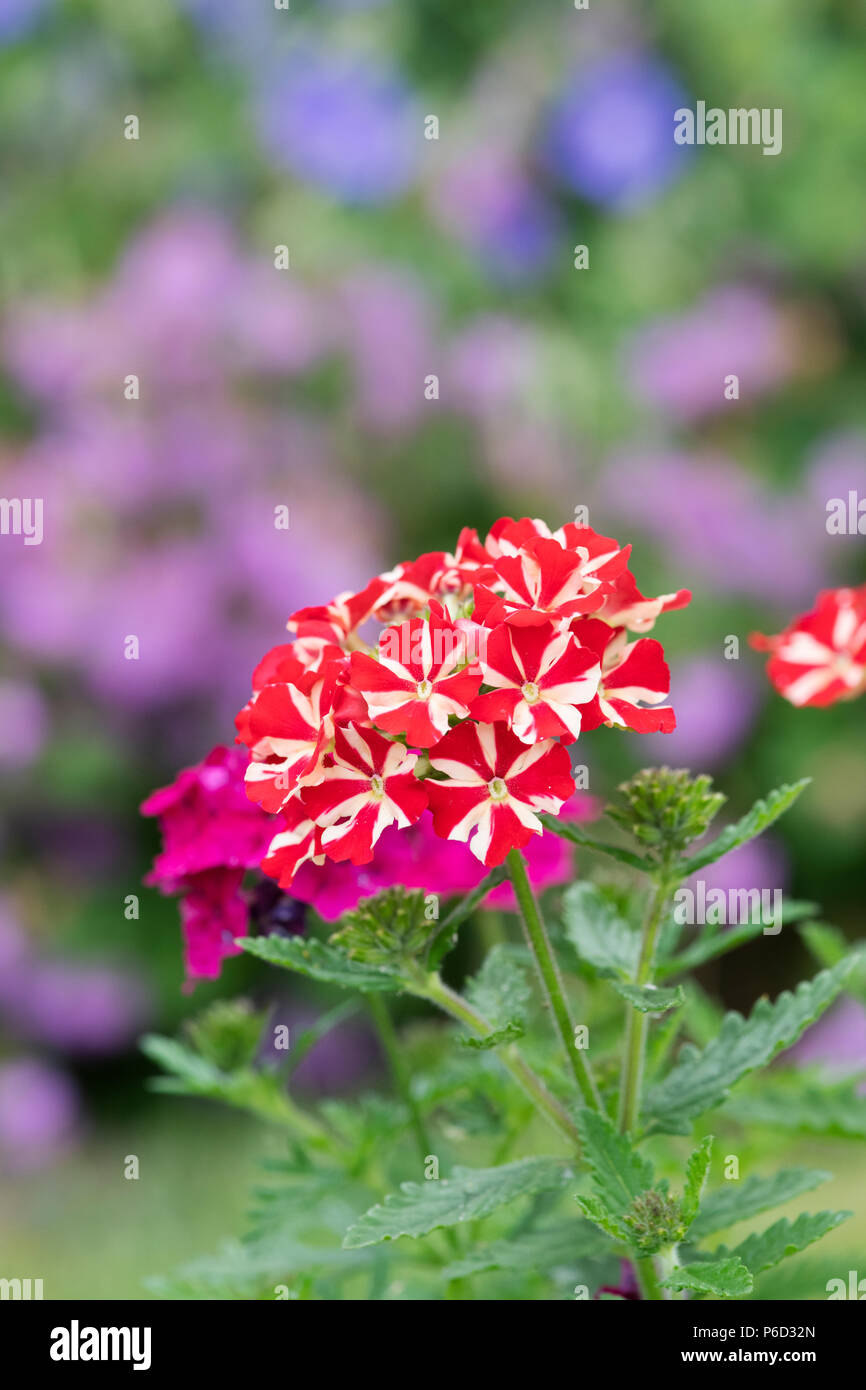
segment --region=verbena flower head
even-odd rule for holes
[[[645,732],[674,729],[673,710],[657,705],[668,695],[669,677],[659,642],[642,637],[628,646],[628,632],[647,633],[661,612],[689,602],[686,590],[652,599],[641,594],[628,567],[630,547],[571,522],[554,532],[541,520],[504,518],[497,521],[483,542],[474,529],[463,529],[453,552],[430,552],[373,578],[364,589],[291,614],[287,625],[294,639],[268,653],[254,672],[252,697],[237,718],[238,740],[251,750],[246,777],[249,798],[280,818],[261,867],[289,891],[301,866],[350,861],[356,867],[371,863],[383,832],[411,829],[430,808],[435,835],[463,843],[489,868],[543,832],[539,812],[558,814],[575,790],[568,749],[583,729],[603,725]]]
[[[866,589],[865,585],[857,589],[842,588],[820,592],[813,610],[798,617],[779,635],[768,637],[754,633],[749,640],[754,649],[771,652],[767,668],[768,677],[777,691],[794,706],[822,707],[853,698],[866,691]]]

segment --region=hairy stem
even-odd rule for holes
[[[666,1294],[660,1285],[654,1257],[647,1256],[634,1261],[636,1275],[642,1298],[646,1300],[657,1301],[665,1300]]]
[[[618,1123],[621,1132],[635,1134],[638,1124],[648,1028],[648,1015],[627,1004],[626,1021],[626,1038],[621,1077]],[[656,946],[670,890],[668,879],[665,874],[656,880],[643,928],[640,955],[634,982],[639,987],[652,982]]]
[[[549,1090],[543,1081],[524,1059],[514,1043],[499,1046],[497,1053],[499,1059],[540,1111],[574,1147],[580,1147],[580,1139],[576,1126],[561,1103]],[[495,1031],[489,1021],[464,998],[445,984],[436,972],[411,983],[411,989],[418,997],[425,998],[468,1027],[474,1034],[483,1038]]]
[[[520,910],[527,942],[536,964],[544,993],[550,1007],[555,1027],[560,1037],[576,1082],[585,1102],[592,1109],[602,1111],[601,1099],[589,1065],[576,1045],[574,1030],[559,971],[537,902],[532,891],[524,858],[519,850],[513,848],[507,857],[508,870]]]

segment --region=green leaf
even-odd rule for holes
[[[649,985],[642,987],[613,979],[612,983],[615,990],[637,1010],[644,1013],[657,1014],[664,1013],[673,1008],[680,1007],[685,1001],[685,993],[682,986],[667,988]]]
[[[821,968],[830,968],[844,958],[848,952],[849,946],[845,936],[839,929],[817,921],[812,921],[803,924],[798,930]]]
[[[805,778],[793,784],[784,785],[771,793],[764,799],[759,799],[747,814],[734,824],[728,827],[709,845],[680,864],[683,879],[688,877],[764,832],[791,807],[811,781],[811,778]]]
[[[752,1274],[738,1258],[734,1256],[717,1261],[701,1263],[675,1268],[661,1284],[675,1291],[687,1291],[698,1294],[708,1294],[723,1298],[739,1298],[750,1293],[753,1287]]]
[[[482,1037],[467,1035],[458,1037],[460,1044],[470,1049],[486,1051],[502,1044],[516,1041],[524,1035],[525,1029],[523,1024],[514,1019],[505,1025]]]
[[[727,1013],[720,1032],[701,1052],[693,1047],[683,1048],[670,1074],[648,1092],[642,1117],[651,1129],[671,1133],[687,1133],[691,1119],[721,1103],[727,1096],[731,1087],[743,1076],[768,1062],[779,1052],[791,1045],[837,996],[853,963],[851,956],[831,970],[822,972],[812,980],[801,983],[795,992],[784,992],[772,1003],[763,998],[758,1001],[748,1019],[737,1013]]]
[[[707,1135],[691,1155],[687,1163],[685,1184],[681,1207],[683,1221],[687,1227],[691,1227],[697,1215],[703,1190],[710,1169],[713,1136]]]
[[[624,981],[632,979],[636,971],[640,949],[640,937],[620,915],[615,907],[594,884],[581,880],[571,886],[563,897],[563,919],[564,933],[582,959],[604,975],[618,977]]]
[[[385,969],[353,960],[343,952],[314,938],[297,937],[285,938],[268,936],[239,939],[237,943],[248,953],[275,965],[303,974],[320,981],[362,991],[399,990],[404,986],[400,975]]]
[[[609,1212],[600,1198],[592,1196],[578,1196],[576,1199],[585,1216],[593,1223],[618,1243],[629,1244],[633,1235],[625,1224]]]
[[[753,1175],[741,1183],[732,1181],[722,1188],[709,1194],[702,1202],[700,1211],[692,1225],[689,1234],[690,1240],[697,1240],[772,1208],[783,1204],[829,1180],[832,1175],[824,1171],[798,1168],[780,1171],[768,1177]]]
[[[552,814],[544,813],[539,817],[547,829],[581,847],[586,848],[646,873],[652,867],[639,855],[624,848],[599,841],[588,835],[575,823],[562,820]]]
[[[591,1171],[594,1189],[607,1212],[614,1216],[620,1216],[636,1198],[652,1186],[654,1174],[652,1164],[635,1151],[628,1136],[620,1134],[608,1116],[584,1107],[578,1114],[577,1121],[584,1149],[583,1157]]]
[[[786,1257],[800,1252],[837,1227],[853,1213],[846,1211],[823,1211],[815,1214],[803,1213],[792,1222],[786,1218],[782,1218],[764,1231],[750,1235],[732,1251],[733,1257],[739,1258],[754,1275],[777,1264]]]
[[[282,1084],[277,1075],[266,1069],[242,1069],[231,1073],[223,1072],[212,1063],[184,1045],[172,1039],[156,1035],[147,1035],[141,1041],[141,1050],[167,1072],[169,1076],[153,1078],[150,1089],[169,1094],[197,1096],[221,1101],[234,1107],[249,1111],[269,1121],[291,1126],[295,1113],[283,1091]]]
[[[509,1239],[504,1238],[479,1247],[445,1268],[442,1275],[447,1279],[463,1278],[478,1273],[500,1269],[524,1271],[529,1269],[544,1273],[555,1267],[568,1266],[578,1260],[599,1255],[610,1249],[609,1243],[590,1221],[567,1219],[548,1229],[529,1231]]]
[[[574,1178],[574,1172],[558,1159],[536,1157],[522,1159],[502,1166],[483,1169],[455,1168],[454,1178],[402,1183],[400,1193],[387,1195],[383,1203],[374,1206],[349,1228],[343,1242],[344,1248],[355,1249],[404,1236],[420,1237],[438,1228],[456,1225],[486,1216],[496,1209],[521,1197],[548,1190],[561,1188]]]
[[[514,960],[509,948],[504,944],[497,944],[490,951],[477,974],[467,982],[465,993],[469,1001],[488,1021],[497,1032],[516,1024],[522,1033],[532,992],[524,969]]]
[[[848,1138],[866,1138],[866,1098],[859,1096],[853,1084],[845,1083],[831,1088],[823,1088],[816,1085],[805,1085],[795,1090],[781,1085],[771,1092],[757,1096],[739,1097],[726,1107],[726,1112],[746,1125],[759,1124],[793,1133]]]

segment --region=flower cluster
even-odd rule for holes
[[[539,813],[557,814],[575,790],[567,745],[599,724],[644,732],[673,730],[674,711],[661,703],[669,693],[669,674],[659,642],[644,636],[661,612],[688,603],[688,591],[650,599],[641,594],[628,567],[630,548],[573,522],[552,533],[541,520],[499,519],[483,542],[474,529],[461,532],[454,553],[430,552],[373,579],[361,592],[338,595],[330,604],[298,610],[287,622],[294,639],[271,650],[254,671],[252,697],[237,717],[238,740],[251,751],[246,781],[248,797],[280,820],[261,867],[287,890],[305,863],[369,864],[383,831],[414,826],[429,808],[436,835],[465,843],[487,868],[543,831]]]
[[[794,706],[822,707],[853,698],[866,690],[866,589],[866,584],[857,589],[842,588],[820,592],[811,612],[796,618],[780,635],[769,637],[753,633],[749,642],[755,649],[771,653],[766,672],[775,689]]]

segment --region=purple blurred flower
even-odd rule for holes
[[[549,494],[560,506],[564,490],[573,487],[574,444],[572,431],[566,433],[545,409],[543,345],[529,325],[506,316],[489,314],[478,317],[453,339],[447,361],[447,389],[449,399],[480,426],[482,446],[486,462],[499,487],[510,489],[522,500],[527,486],[527,460],[531,460],[532,485],[536,492]]]
[[[0,680],[0,766],[8,769],[28,766],[38,755],[48,734],[48,714],[44,700],[37,686],[27,682],[14,680]]]
[[[519,320],[491,314],[476,318],[453,339],[448,366],[449,389],[463,411],[481,421],[496,416],[518,397],[527,394],[538,371],[539,346],[531,328]]]
[[[225,221],[201,209],[183,208],[155,221],[132,241],[108,284],[82,306],[13,305],[5,336],[8,367],[49,416],[45,429],[20,453],[3,482],[10,495],[43,497],[46,535],[40,547],[9,546],[9,581],[0,587],[0,631],[16,647],[50,666],[70,664],[81,670],[90,687],[113,706],[141,710],[206,698],[221,722],[247,697],[246,676],[263,648],[273,643],[291,609],[320,597],[323,572],[333,591],[357,588],[380,566],[375,508],[342,479],[334,465],[329,424],[254,402],[243,378],[306,372],[347,338],[366,371],[366,387],[380,416],[403,413],[418,381],[407,378],[427,360],[422,305],[411,300],[411,285],[384,308],[374,291],[360,310],[334,293],[311,292],[261,259],[244,255]],[[141,400],[123,401],[118,361],[141,375]],[[392,350],[393,372],[369,372],[384,340]],[[290,507],[290,533],[275,526],[275,507]],[[124,641],[130,635],[139,639],[139,660],[125,660]]]
[[[344,280],[338,288],[342,340],[350,355],[354,370],[360,414],[367,424],[384,431],[403,429],[415,422],[424,407],[423,379],[434,357],[433,318],[431,306],[418,283],[404,276],[368,267]]]
[[[622,53],[575,71],[552,113],[546,139],[547,160],[565,185],[589,200],[622,211],[646,201],[685,171],[691,150],[674,143],[674,112],[686,102],[685,93],[672,72],[657,59],[644,53]]]
[[[627,370],[636,393],[648,403],[684,421],[733,407],[724,397],[725,378],[731,374],[738,375],[742,400],[752,400],[786,380],[795,362],[785,340],[783,317],[769,296],[748,287],[730,286],[716,289],[687,314],[657,321],[637,333],[627,353]]]
[[[681,454],[641,454],[636,452],[613,459],[602,473],[600,499],[610,515],[659,541],[673,570],[686,572],[699,589],[699,577],[725,594],[747,594],[788,605],[812,598],[825,577],[821,557],[825,536],[814,525],[814,505],[800,496],[773,493],[731,460],[718,456],[693,457]]]
[[[826,1015],[809,1029],[791,1052],[790,1057],[799,1065],[821,1064],[839,1073],[866,1070],[866,1011],[862,1004],[849,996],[843,996]]]
[[[0,1010],[7,1025],[18,1034],[67,1052],[95,1054],[111,1053],[127,1046],[145,1021],[151,1008],[148,992],[131,972],[105,965],[68,962],[39,958],[33,954],[30,943],[6,902],[0,898]]]
[[[119,360],[143,380],[140,415],[158,395],[161,415],[168,400],[189,389],[220,388],[228,374],[249,371],[297,372],[312,366],[327,345],[327,317],[313,294],[265,261],[242,256],[228,224],[203,209],[177,208],[142,230],[128,246],[111,281],[89,303],[77,308],[35,302],[12,307],[4,335],[7,360],[19,381],[56,415],[85,394],[103,393],[117,400]]]
[[[264,80],[259,106],[259,123],[262,139],[275,161],[298,177],[349,203],[380,203],[400,196],[412,182],[422,137],[421,121],[409,91],[396,73],[356,54],[330,52],[322,48],[304,47],[271,71]]]
[[[6,898],[0,895],[0,990],[14,991],[22,968],[30,957],[26,935],[19,925],[10,903]]]
[[[103,1055],[121,1051],[131,1043],[149,1015],[149,999],[142,985],[131,974],[104,966],[92,966],[58,962],[33,963],[19,984],[14,999],[2,998],[9,993],[0,986],[0,994],[7,1020],[17,1031],[63,1052],[81,1055]]]
[[[707,892],[717,889],[727,892],[740,889],[775,890],[784,891],[789,877],[788,862],[784,851],[778,842],[764,836],[747,843],[705,868],[686,882],[687,887],[692,888],[699,879],[706,885]],[[702,841],[695,848],[700,848]],[[715,827],[711,833],[716,834]]]
[[[3,1166],[12,1171],[31,1171],[46,1166],[59,1157],[74,1137],[79,1117],[79,1097],[73,1081],[62,1072],[34,1058],[21,1058],[0,1066],[0,1154]]]
[[[519,282],[533,277],[549,265],[559,241],[559,220],[553,205],[534,185],[509,153],[485,147],[474,150],[448,169],[436,186],[431,198],[434,214],[441,226],[477,254],[480,262],[495,277],[507,281]]]
[[[670,765],[710,770],[724,765],[749,733],[760,702],[761,688],[758,681],[738,662],[725,660],[720,650],[718,655],[700,656],[679,664],[673,663],[671,683],[671,699],[676,713],[677,727],[671,734],[648,734],[645,744],[648,761],[660,760]]]
[[[806,482],[810,494],[818,504],[821,528],[825,528],[827,502],[832,499],[848,499],[849,492],[855,492],[860,500],[866,498],[866,436],[856,431],[851,431],[834,435],[821,441],[809,464]]]
[[[292,1074],[291,1089],[309,1094],[336,1095],[355,1089],[367,1079],[380,1061],[380,1053],[375,1034],[364,1022],[350,1019],[340,1022],[321,1037],[311,1048]],[[273,1039],[275,1026],[282,1025],[289,1027],[292,1047],[301,1034],[316,1023],[317,1015],[305,1004],[286,1003],[278,1006],[271,1020],[272,1027],[266,1030],[266,1036]],[[286,1052],[277,1050],[271,1042],[264,1048],[264,1058],[277,1064],[286,1062]]]

